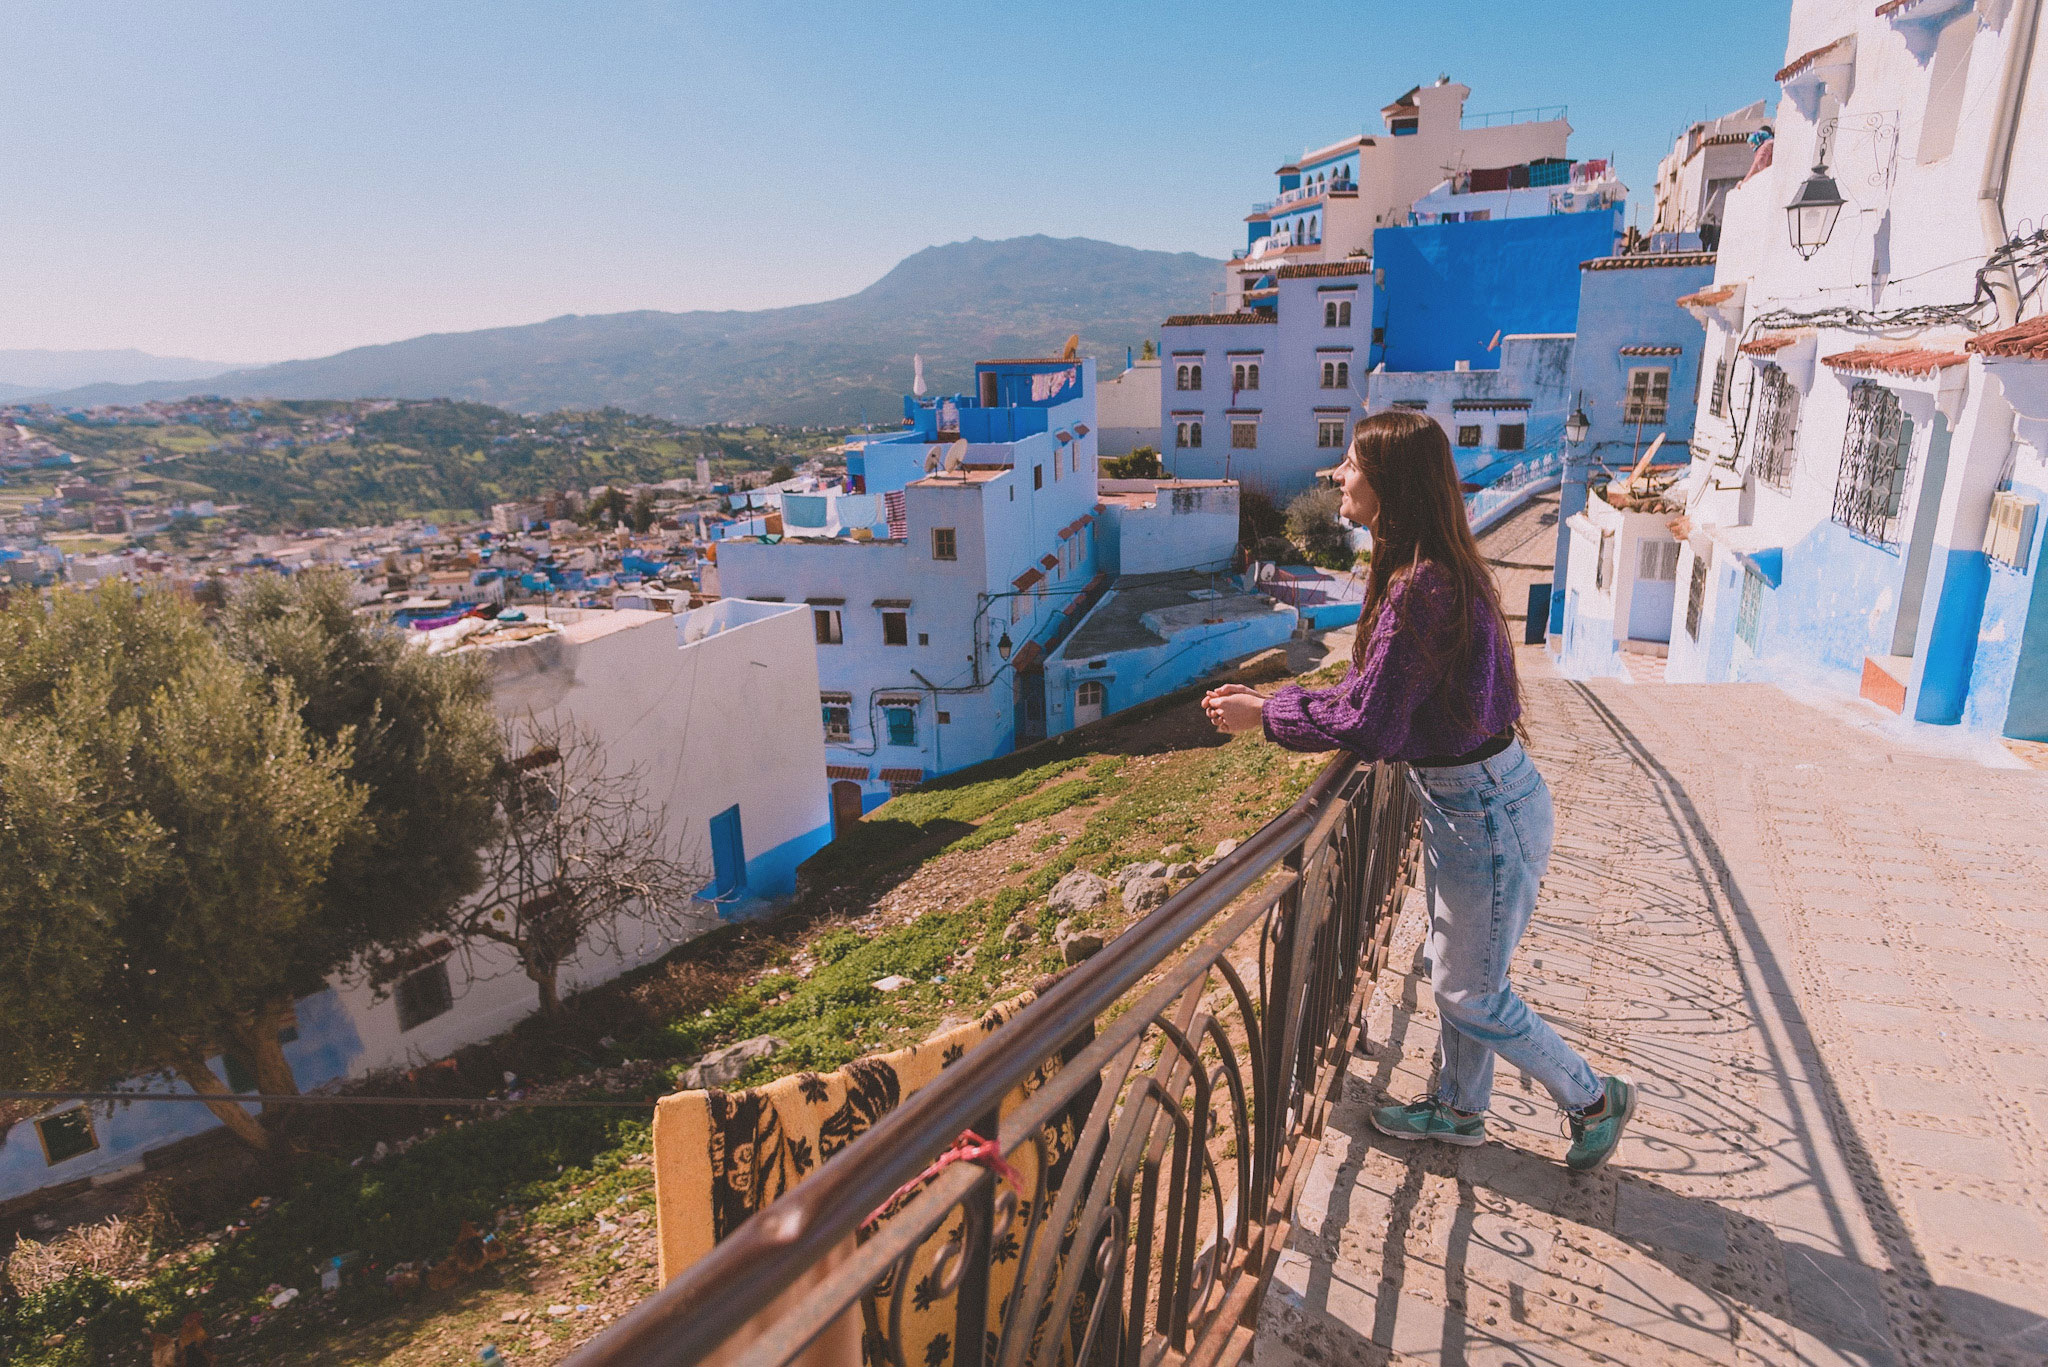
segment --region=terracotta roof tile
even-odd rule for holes
[[[1777,72],[1775,78],[1780,84],[1796,77],[1818,63],[1819,59],[1834,51],[1849,41],[1848,37],[1844,36],[1803,54],[1795,58]]]
[[[877,776],[883,781],[893,783],[902,782],[913,783],[922,782],[925,776],[921,768],[882,768]]]
[[[1684,348],[1676,345],[1656,345],[1638,344],[1625,346],[1619,348],[1619,355],[1626,357],[1665,357],[1682,355]]]
[[[1048,554],[1040,558],[1040,562],[1041,567],[1047,570],[1054,568],[1059,562],[1058,556]]]
[[[1712,287],[1683,296],[1675,301],[1679,307],[1714,307],[1726,302],[1736,294],[1737,286],[1732,284]]]
[[[1658,268],[1713,265],[1717,254],[1710,251],[1660,253],[1644,252],[1624,254],[1581,261],[1580,269],[1588,271]]]
[[[1353,261],[1347,261],[1284,265],[1275,273],[1279,279],[1313,278],[1370,274],[1373,268],[1368,260]]]
[[[1946,368],[1967,363],[1968,358],[1964,353],[1920,348],[1892,350],[1876,348],[1859,348],[1823,358],[1825,364],[1839,370],[1907,376],[1926,376]]]
[[[1796,333],[1777,333],[1757,336],[1742,344],[1740,349],[1743,354],[1757,356],[1769,356],[1793,344],[1800,339]]]
[[[1013,588],[1019,591],[1027,590],[1044,578],[1043,572],[1036,568],[1031,568],[1013,580]]]
[[[825,769],[828,779],[865,781],[869,776],[869,769],[865,766],[828,765]]]
[[[1224,314],[1195,314],[1171,316],[1162,322],[1164,327],[1181,327],[1215,325],[1272,324],[1277,322],[1277,315],[1255,310]]]
[[[1989,356],[2015,358],[2048,359],[2048,314],[2013,327],[1973,338],[1966,345],[1966,350]]]

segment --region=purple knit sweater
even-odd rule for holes
[[[1339,685],[1316,690],[1288,684],[1266,702],[1262,717],[1267,738],[1286,748],[1303,751],[1347,750],[1369,759],[1407,760],[1462,755],[1513,726],[1519,715],[1511,649],[1493,613],[1481,601],[1472,603],[1474,646],[1465,678],[1444,679],[1424,643],[1442,639],[1454,610],[1454,586],[1443,568],[1423,561],[1411,573],[1394,581],[1368,638],[1363,666],[1353,666]],[[1443,704],[1444,693],[1453,688],[1470,701],[1470,724],[1455,720]]]

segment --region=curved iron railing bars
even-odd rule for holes
[[[1023,1367],[1027,1363],[1133,1367],[1168,1356],[1189,1367],[1219,1367],[1244,1357],[1260,1299],[1287,1238],[1297,1192],[1338,1089],[1415,859],[1416,808],[1402,768],[1336,758],[1286,812],[1086,962],[1067,973],[989,1039],[568,1360],[571,1367],[649,1367],[717,1359],[728,1367],[781,1367],[850,1309],[862,1308],[867,1356],[900,1367]],[[727,1341],[855,1234],[863,1222],[970,1127],[998,1137],[1005,1156],[1031,1145],[1039,1160],[1028,1205],[982,1167],[947,1166],[776,1320],[744,1342]],[[954,1315],[941,1358],[908,1363],[901,1333],[913,1259],[960,1214],[915,1294],[952,1298]],[[998,1123],[999,1104],[1056,1056],[1064,1065]],[[990,1295],[996,1258],[1018,1262],[1007,1298]],[[1054,1152],[1063,1121],[1075,1125],[1071,1152]],[[1239,943],[1256,931],[1255,958]]]

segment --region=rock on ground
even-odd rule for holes
[[[757,1061],[773,1056],[786,1046],[786,1041],[774,1036],[760,1036],[744,1040],[706,1055],[678,1077],[679,1090],[691,1090],[723,1086],[739,1077]]]
[[[1048,899],[1048,907],[1057,915],[1070,916],[1090,911],[1102,905],[1107,899],[1110,885],[1098,875],[1083,869],[1075,869],[1063,877],[1053,889]]]

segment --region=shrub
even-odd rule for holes
[[[1354,560],[1346,531],[1337,514],[1342,501],[1339,490],[1320,486],[1300,494],[1290,502],[1286,515],[1287,532],[1291,540],[1302,549],[1311,564],[1326,568],[1339,569],[1348,568]]]
[[[1240,520],[1239,541],[1240,546],[1256,548],[1259,543],[1267,539],[1283,535],[1286,530],[1286,518],[1281,512],[1271,494],[1260,486],[1248,483],[1241,486],[1239,501]]]
[[[1159,479],[1165,477],[1164,467],[1158,452],[1151,447],[1138,447],[1125,456],[1104,458],[1100,463],[1102,477],[1112,479]]]

